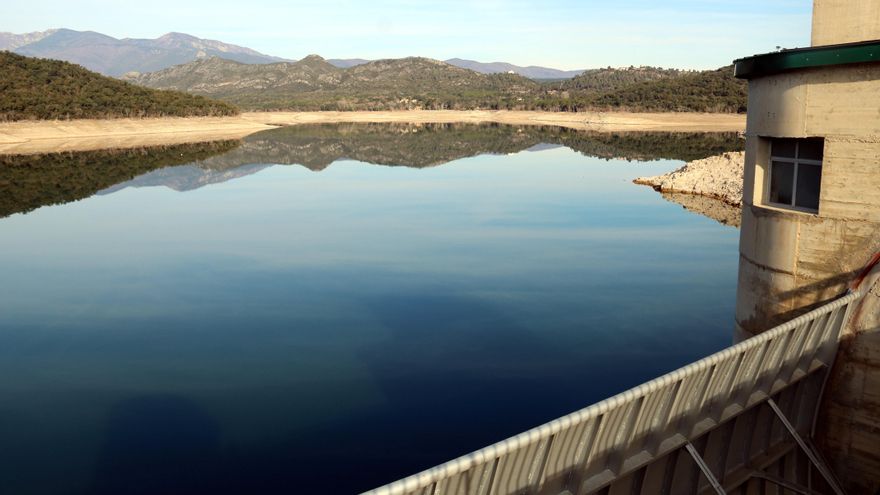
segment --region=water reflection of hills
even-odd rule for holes
[[[128,187],[165,186],[178,191],[185,191],[262,171],[263,164],[300,165],[319,172],[339,160],[353,160],[378,165],[422,168],[441,165],[459,159],[486,154],[505,154],[564,146],[587,155],[609,159],[616,158],[639,161],[670,159],[687,161],[742,148],[742,140],[734,133],[604,133],[580,131],[552,126],[516,126],[492,124],[331,124],[291,126],[257,133],[243,139],[240,146],[224,154],[211,157],[185,167],[156,171],[102,192],[107,193]]]
[[[131,180],[117,184],[105,189],[98,191],[99,195],[111,194],[127,187],[147,187],[164,186],[179,192],[191,191],[208,185],[221,183],[251,175],[271,166],[271,164],[257,164],[241,165],[233,168],[223,169],[216,169],[204,168],[198,165],[188,164],[159,169],[139,176]]]
[[[329,124],[292,126],[258,133],[244,138],[240,147],[228,153],[200,162],[199,167],[213,170],[234,168],[243,164],[263,163],[284,164],[298,164],[315,171],[322,170],[334,162],[345,158],[373,164],[420,168],[439,165],[462,158],[484,154],[509,154],[529,149],[541,144],[563,146],[587,155],[610,159],[615,158],[642,161],[669,159],[688,161],[742,148],[742,140],[734,133],[601,133],[580,131],[552,126],[515,126],[495,124]]]
[[[585,155],[643,161],[660,159],[691,160],[742,148],[742,141],[733,133],[596,133],[549,126],[514,126],[494,124],[333,124],[292,126],[256,133],[241,140],[123,150],[19,156],[0,156],[0,217],[49,205],[79,200],[97,193],[107,194],[129,187],[165,186],[178,191],[185,191],[250,175],[272,164],[298,164],[315,171],[323,170],[335,161],[347,159],[380,165],[424,168],[482,154],[506,154],[549,147],[566,146]]]
[[[81,152],[69,152],[33,155],[0,155],[0,217],[29,211],[48,205],[67,203],[90,197],[100,190],[126,181],[153,170],[199,161],[211,156],[228,151],[237,145],[238,141],[217,141],[217,142],[116,150]]]

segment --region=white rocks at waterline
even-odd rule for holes
[[[674,171],[660,176],[636,178],[633,182],[637,184],[651,185],[655,190],[663,192],[691,194],[716,198],[726,203],[736,206],[741,206],[743,191],[744,152],[729,152],[723,154],[693,161]]]

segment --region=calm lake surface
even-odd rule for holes
[[[686,160],[742,146],[732,136],[596,135],[547,128],[347,125],[278,129],[231,142],[143,150],[1,158],[0,175],[0,494],[354,493],[389,482],[588,405],[725,347],[731,340],[738,255],[738,230],[689,211],[630,179],[670,171]]]

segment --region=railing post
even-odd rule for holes
[[[721,484],[712,472],[700,454],[696,450],[691,442],[687,442],[685,447],[713,488],[718,495],[726,495],[726,492]]]
[[[837,482],[828,466],[820,460],[796,430],[783,413],[772,398],[768,398],[767,403],[781,421],[786,429],[794,438],[798,444],[832,489],[836,495],[846,495]]]

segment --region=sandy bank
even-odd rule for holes
[[[509,111],[418,111],[359,112],[274,112],[244,113],[241,118],[267,124],[287,125],[314,123],[371,122],[453,123],[483,123],[490,122],[517,125],[552,125],[587,130],[615,132],[626,131],[737,132],[745,129],[745,116],[729,114],[677,113],[627,113],[621,112],[593,113]]]
[[[84,151],[111,148],[126,148],[142,146],[167,145],[229,139],[237,139],[258,131],[274,127],[238,117],[220,118],[174,118],[75,120],[67,121],[29,121],[0,124],[0,154],[26,154],[63,151]]]
[[[659,191],[669,193],[680,193],[704,196],[717,199],[734,206],[742,205],[743,183],[744,152],[733,152],[690,162],[678,169],[667,174],[651,177],[642,177],[635,179],[633,183],[648,185]]]
[[[120,148],[240,138],[252,133],[282,125],[355,122],[470,123],[491,122],[516,125],[553,125],[585,130],[612,132],[629,131],[723,132],[744,130],[745,115],[682,113],[639,114],[635,113],[573,113],[494,111],[388,111],[384,112],[251,112],[235,117],[213,118],[173,118],[54,121],[31,121],[0,124],[0,154],[23,154],[62,151],[81,151],[108,148]]]

